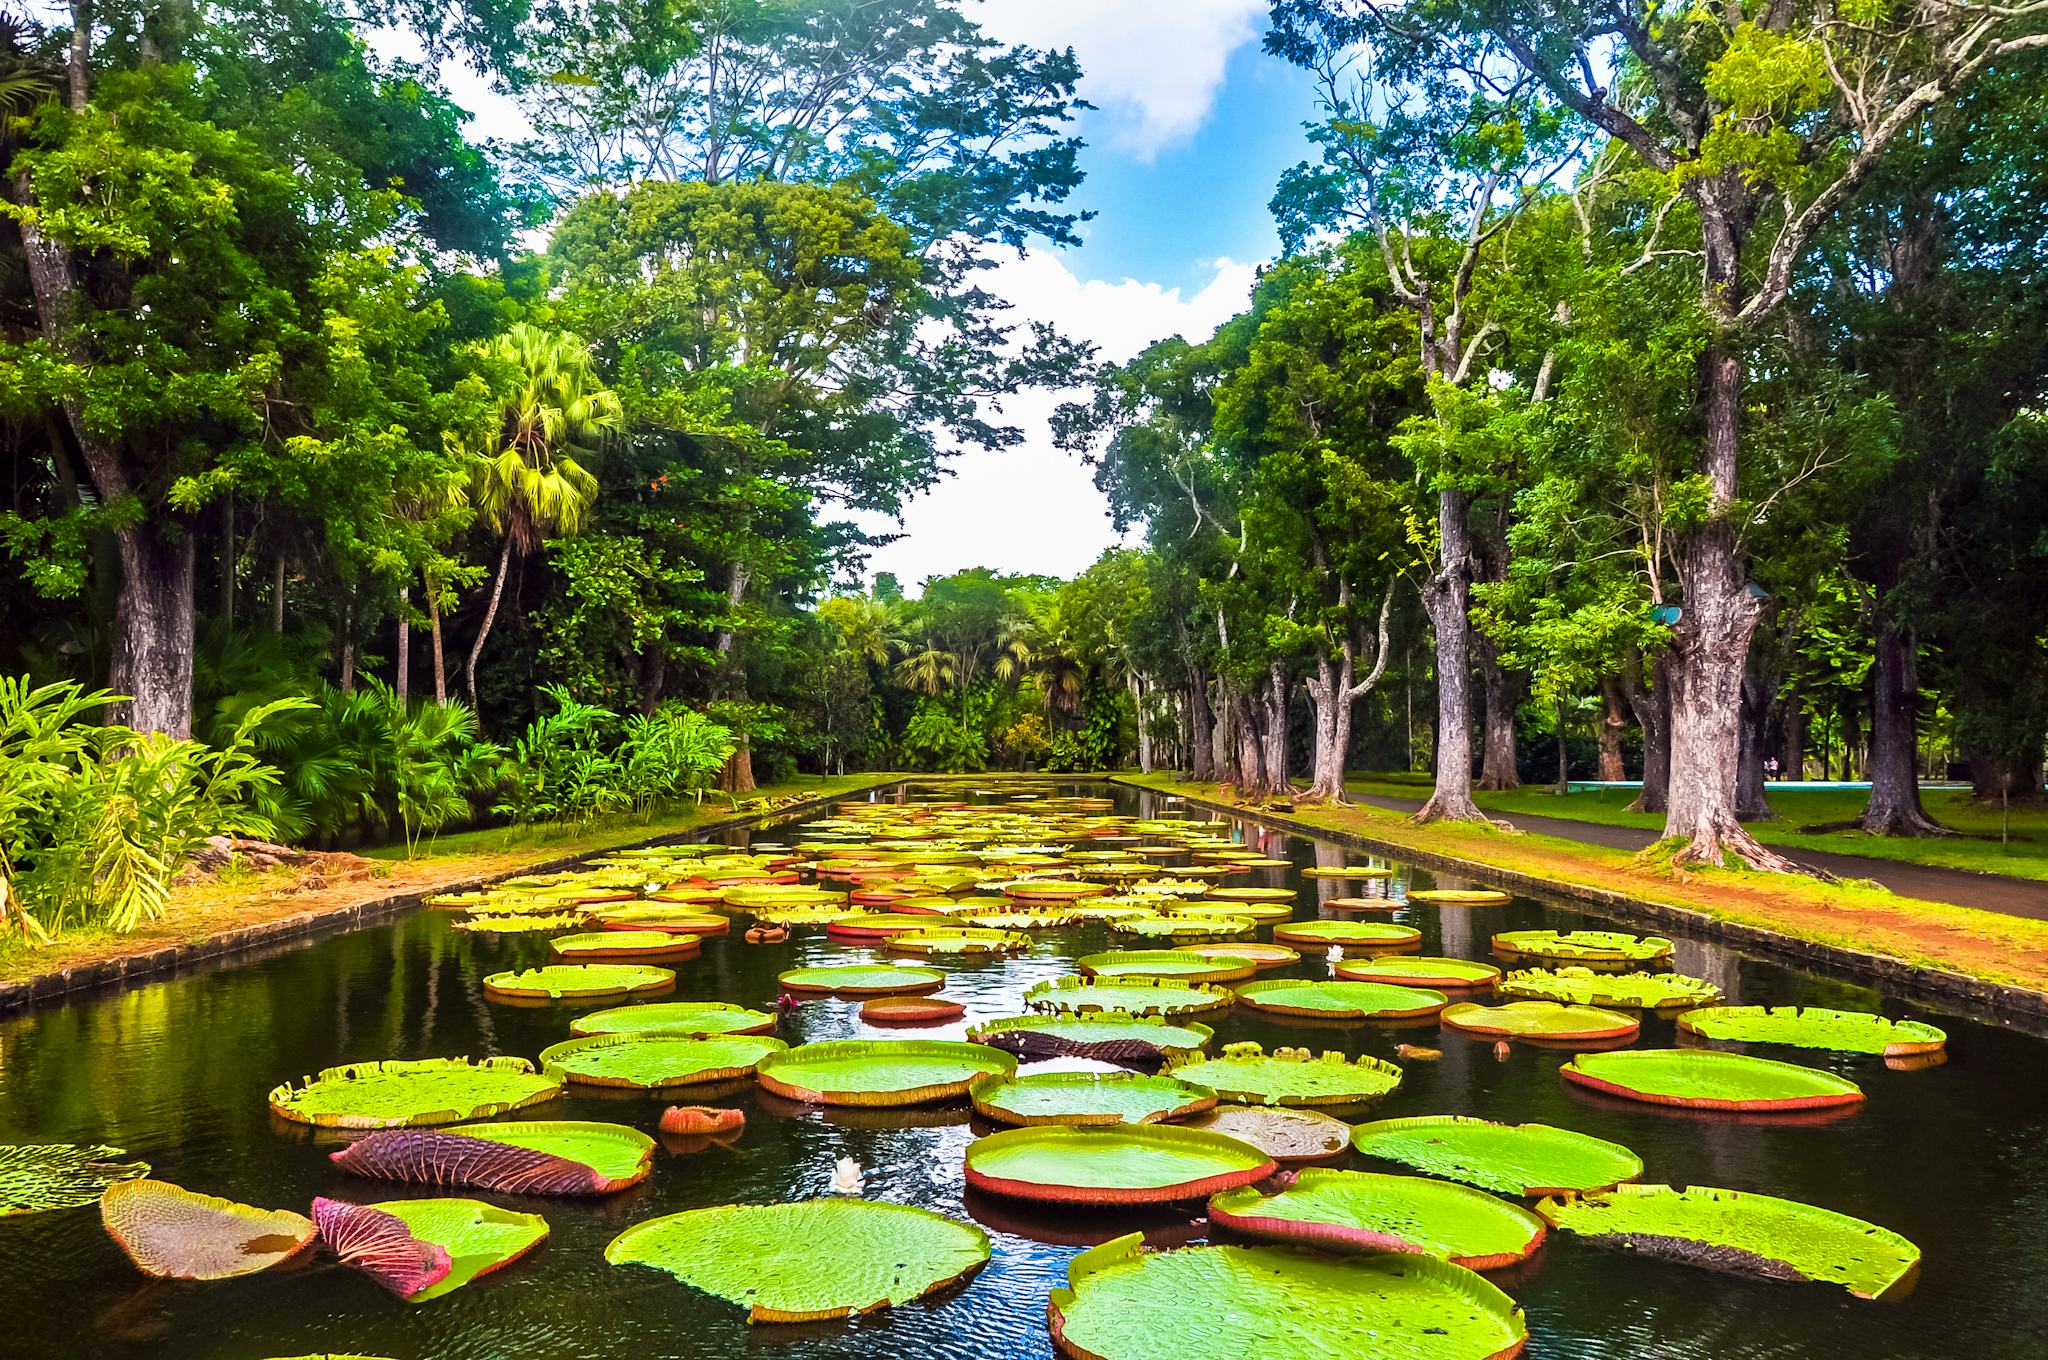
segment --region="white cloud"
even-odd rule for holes
[[[1052,444],[1049,422],[1058,404],[1086,396],[1078,389],[1027,392],[1004,403],[1002,418],[1025,432],[1021,446],[1000,452],[971,452],[954,460],[954,475],[907,506],[901,526],[878,516],[861,521],[872,533],[899,532],[905,537],[874,552],[868,572],[890,571],[914,591],[925,578],[979,565],[1007,572],[1071,576],[1091,564],[1114,540],[1105,501],[1092,483],[1090,469]],[[1080,279],[1055,252],[1031,251],[982,276],[991,291],[1014,302],[1017,317],[1052,321],[1068,336],[1097,344],[1104,360],[1125,361],[1154,341],[1174,335],[1201,340],[1247,305],[1257,267],[1228,260],[1215,261],[1210,281],[1192,294],[1131,278],[1114,283]]]
[[[1084,74],[1080,93],[1104,110],[1110,142],[1143,158],[1194,133],[1202,125],[1224,80],[1229,55],[1260,32],[1269,0],[976,0],[966,8],[990,37],[1006,43],[1023,43],[1043,49],[1074,48]]]

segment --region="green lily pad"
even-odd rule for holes
[[[1622,932],[1590,930],[1567,931],[1547,930],[1523,930],[1497,933],[1491,938],[1495,951],[1510,958],[1533,958],[1590,964],[1619,965],[1648,962],[1669,958],[1673,949],[1671,941],[1662,937],[1640,936]]]
[[[1138,1124],[1177,1120],[1211,1108],[1218,1102],[1215,1092],[1169,1076],[1151,1076],[1132,1073],[1052,1072],[978,1078],[968,1089],[975,1110],[986,1118],[1014,1126]]]
[[[1400,948],[1420,942],[1421,932],[1413,927],[1387,922],[1371,922],[1345,919],[1295,922],[1275,927],[1273,939],[1281,943],[1319,948]]]
[[[657,1033],[690,1036],[763,1033],[774,1030],[777,1022],[773,1015],[730,1003],[716,1002],[668,1002],[646,1004],[603,1010],[582,1016],[571,1022],[570,1033],[579,1036],[626,1033]]]
[[[1456,990],[1480,988],[1492,985],[1501,977],[1501,969],[1489,964],[1456,958],[1416,955],[1393,955],[1367,959],[1338,961],[1332,970],[1341,979],[1438,990]]]
[[[0,1217],[84,1206],[97,1202],[105,1190],[114,1184],[148,1175],[151,1166],[145,1162],[116,1160],[126,1155],[123,1149],[102,1145],[34,1144],[26,1145],[0,1145]]]
[[[956,911],[951,918],[964,925],[985,929],[1028,931],[1059,928],[1074,924],[1079,919],[1064,907],[1035,909],[1021,901],[1006,909],[980,909]]]
[[[798,968],[786,971],[778,976],[778,984],[784,991],[794,993],[827,993],[835,995],[880,995],[928,993],[942,989],[946,981],[945,973],[935,969],[911,966],[873,965],[842,965]]]
[[[1218,985],[1136,977],[1105,981],[1075,977],[1064,977],[1035,984],[1024,993],[1025,1005],[1037,1011],[1076,1013],[1097,1011],[1144,1015],[1189,1016],[1226,1008],[1235,1001],[1234,993]]]
[[[750,1076],[763,1058],[788,1048],[783,1040],[761,1035],[729,1035],[702,1037],[628,1033],[599,1035],[572,1039],[543,1050],[539,1056],[545,1071],[576,1084],[649,1091]]]
[[[581,915],[550,914],[546,915],[484,915],[451,922],[451,929],[468,933],[501,934],[545,933],[576,929],[586,924],[588,918]]]
[[[1445,1008],[1440,1017],[1443,1025],[1464,1033],[1490,1038],[1508,1038],[1540,1045],[1564,1046],[1585,1043],[1619,1042],[1634,1038],[1639,1031],[1639,1022],[1630,1016],[1593,1007],[1545,1001],[1516,1001],[1498,1005],[1463,1003]]]
[[[1527,1326],[1513,1301],[1477,1274],[1431,1257],[1396,1255],[1335,1257],[1281,1247],[1196,1246],[1161,1252],[1145,1252],[1142,1235],[1134,1233],[1081,1253],[1069,1264],[1069,1288],[1052,1292],[1048,1313],[1062,1351],[1098,1360],[1305,1360],[1372,1354],[1408,1360],[1494,1360],[1517,1353],[1527,1338]]]
[[[672,1214],[633,1226],[609,1243],[604,1258],[613,1265],[636,1264],[662,1270],[696,1289],[749,1309],[752,1322],[804,1322],[844,1317],[914,1300],[968,1278],[989,1260],[989,1239],[980,1229],[919,1208],[859,1199],[834,1198],[765,1205],[727,1205]]]
[[[1721,989],[1706,980],[1675,973],[1597,972],[1584,968],[1564,967],[1553,970],[1527,970],[1510,973],[1499,982],[1502,996],[1533,1000],[1544,1000],[1617,1009],[1660,1010],[1707,1005],[1721,998]]]
[[[1213,959],[1239,959],[1252,963],[1255,968],[1279,967],[1299,962],[1301,957],[1299,952],[1286,946],[1252,941],[1226,941],[1217,943],[1189,945],[1185,951]]]
[[[529,970],[488,974],[483,983],[486,996],[499,1000],[522,1001],[592,1001],[661,994],[675,988],[674,971],[650,965],[597,963],[593,964],[557,964]]]
[[[1876,1014],[1807,1007],[1713,1006],[1687,1012],[1678,1018],[1679,1029],[1710,1039],[1763,1043],[1896,1057],[1938,1052],[1946,1045],[1945,1031],[1923,1022],[1891,1019]]]
[[[965,1172],[968,1186],[993,1194],[1049,1203],[1129,1206],[1195,1199],[1266,1178],[1277,1165],[1260,1149],[1224,1135],[1159,1123],[1104,1127],[1047,1126],[1010,1129],[975,1140],[965,1151]]]
[[[449,1270],[436,1281],[404,1297],[415,1303],[441,1297],[520,1258],[544,1241],[548,1234],[548,1223],[538,1215],[505,1209],[467,1198],[431,1198],[387,1201],[365,1207],[397,1218],[417,1241],[439,1247],[448,1254]]]
[[[512,1112],[553,1099],[563,1093],[561,1079],[538,1073],[524,1058],[496,1057],[473,1061],[463,1058],[354,1063],[327,1068],[298,1088],[284,1082],[269,1093],[270,1108],[282,1118],[323,1127],[362,1129],[435,1126]]]
[[[927,956],[946,955],[992,955],[1025,952],[1030,946],[1030,938],[1021,932],[989,929],[948,927],[922,930],[895,935],[887,943],[887,948],[893,951]]]
[[[1341,1251],[1418,1253],[1443,1258],[1476,1271],[1512,1266],[1534,1253],[1546,1234],[1543,1220],[1523,1208],[1466,1186],[1415,1177],[1343,1170],[1311,1169],[1299,1172],[1291,1184],[1276,1190],[1247,1187],[1213,1196],[1208,1210],[1213,1223],[1238,1233],[1280,1243]]]
[[[1504,905],[1512,900],[1511,894],[1500,890],[1476,889],[1426,889],[1409,891],[1406,895],[1407,901],[1448,906],[1471,906]]]
[[[1237,988],[1239,1002],[1257,1011],[1335,1020],[1418,1018],[1442,1012],[1449,1000],[1443,993],[1403,986],[1360,981],[1337,980],[1331,981],[1283,979],[1249,983]]]
[[[1076,960],[1076,965],[1084,975],[1102,978],[1147,977],[1199,982],[1227,982],[1250,977],[1256,969],[1250,962],[1232,959],[1221,960],[1187,951],[1161,950],[1114,951],[1085,955]]]
[[[1228,1045],[1218,1057],[1174,1062],[1169,1070],[1181,1079],[1214,1089],[1225,1099],[1252,1105],[1310,1106],[1359,1104],[1383,1096],[1399,1087],[1403,1075],[1400,1067],[1369,1055],[1351,1059],[1336,1051],[1317,1056],[1304,1049],[1277,1049],[1269,1055],[1253,1042]]]
[[[1161,914],[1113,918],[1106,923],[1112,933],[1141,940],[1206,940],[1249,935],[1255,931],[1258,923],[1251,917],[1239,914],[1210,915]]]
[[[1585,1236],[1593,1244],[1774,1280],[1826,1282],[1842,1286],[1859,1298],[1877,1298],[1910,1282],[1920,1262],[1920,1249],[1903,1237],[1866,1221],[1807,1204],[1760,1194],[1699,1187],[1625,1185],[1599,1194],[1543,1200],[1536,1211],[1554,1226]]]
[[[1001,1018],[980,1023],[966,1031],[970,1040],[989,1044],[1027,1058],[1080,1057],[1111,1061],[1156,1061],[1173,1055],[1200,1052],[1215,1036],[1211,1027],[1194,1023],[1172,1023],[1161,1017],[1144,1017],[1118,1012],[1095,1012],[1080,1014],[1039,1015]]]
[[[652,929],[618,929],[558,937],[549,942],[550,954],[567,963],[634,961],[655,963],[679,960],[696,956],[702,949],[701,936],[694,934],[678,934]]]
[[[1607,1189],[1642,1175],[1643,1161],[1625,1146],[1580,1133],[1541,1124],[1510,1125],[1462,1116],[1445,1115],[1383,1120],[1359,1124],[1352,1130],[1352,1144],[1360,1153],[1499,1193],[1528,1196]]]
[[[929,1103],[963,1096],[975,1078],[991,1073],[1007,1076],[1016,1070],[1015,1057],[986,1045],[946,1040],[877,1040],[810,1043],[766,1056],[755,1071],[763,1088],[790,1099],[826,1105],[891,1106]]]
[[[436,1131],[405,1129],[376,1131],[329,1155],[332,1162],[345,1171],[372,1178],[445,1187],[456,1186],[532,1195],[592,1195],[616,1193],[642,1181],[650,1172],[654,1141],[642,1132],[619,1124],[581,1121],[534,1121],[467,1124]]]
[[[1755,1111],[1818,1109],[1854,1104],[1865,1098],[1857,1084],[1817,1069],[1743,1055],[1704,1050],[1633,1050],[1579,1055],[1560,1069],[1561,1076],[1581,1086],[1632,1099],[1686,1108]]]

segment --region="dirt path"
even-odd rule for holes
[[[2048,922],[2048,882],[1876,858],[1772,846],[1795,862],[1826,871],[1842,878],[1871,880],[1902,896],[1940,902]],[[1502,815],[1519,829],[1587,844],[1632,851],[1641,850],[1657,838],[1650,829],[1520,813]],[[1377,795],[1352,794],[1354,801],[1410,815],[1422,806],[1421,800]]]

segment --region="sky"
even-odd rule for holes
[[[1116,362],[1171,334],[1201,340],[1247,304],[1257,267],[1277,254],[1278,239],[1266,206],[1282,170],[1309,155],[1301,125],[1311,114],[1311,90],[1302,74],[1260,52],[1268,0],[965,0],[965,9],[997,40],[1048,49],[1072,46],[1084,71],[1079,93],[1096,107],[1078,119],[1086,178],[1070,205],[1096,214],[1076,247],[1008,253],[979,281],[1014,304],[1016,320],[1044,319]],[[1026,392],[1005,400],[1000,414],[1025,433],[1021,446],[999,452],[966,452],[949,462],[950,476],[906,506],[902,519],[857,516],[868,532],[899,536],[871,554],[865,573],[891,572],[914,594],[923,579],[973,566],[1066,577],[1080,572],[1115,541],[1103,501],[1082,461],[1053,447],[1048,423],[1058,404],[1086,395],[1070,389]],[[453,67],[445,72],[458,100],[476,112],[475,132],[489,136],[517,135],[518,115],[502,100]]]

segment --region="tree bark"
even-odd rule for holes
[[[467,658],[465,678],[472,709],[478,706],[478,691],[477,672],[480,655],[490,632],[501,601],[512,550],[512,541],[509,535],[502,542],[500,557],[494,572],[492,586],[484,616]]]
[[[398,605],[396,621],[396,642],[394,694],[400,713],[404,712],[409,701],[410,647],[409,586],[401,586],[398,593]]]
[[[1305,681],[1316,716],[1312,782],[1308,797],[1329,802],[1346,802],[1344,779],[1356,702],[1372,692],[1384,674],[1389,658],[1389,626],[1394,587],[1390,585],[1379,616],[1374,665],[1363,679],[1355,678],[1356,646],[1348,634],[1341,643],[1335,661],[1326,652],[1318,654],[1316,674]],[[1348,584],[1340,590],[1340,606],[1350,603]]]
[[[2031,803],[2042,796],[2042,765],[2039,753],[2028,759],[2014,759],[2009,756],[1979,748],[1965,748],[1965,755],[1970,765],[1974,798],[1990,802]]]
[[[1631,655],[1624,670],[1625,692],[1642,734],[1643,775],[1639,797],[1629,806],[1631,811],[1655,813],[1667,810],[1670,766],[1670,662],[1668,654],[1661,654],[1651,665],[1646,676],[1641,657]]]
[[[1511,790],[1520,786],[1517,764],[1515,717],[1520,687],[1516,676],[1500,664],[1496,648],[1489,639],[1475,631],[1474,639],[1483,699],[1481,769],[1478,787],[1488,790]]]
[[[1557,794],[1561,797],[1569,793],[1569,772],[1566,724],[1567,720],[1566,704],[1560,699],[1556,708]]]
[[[1805,704],[1796,677],[1782,704],[1783,747],[1780,757],[1783,777],[1793,780],[1803,779],[1807,728]]]
[[[1764,767],[1772,689],[1761,677],[1751,673],[1745,675],[1741,686],[1737,797],[1736,806],[1738,819],[1744,822],[1778,820],[1767,799]]]
[[[1435,630],[1438,703],[1435,785],[1431,796],[1415,816],[1416,821],[1452,820],[1487,821],[1472,799],[1470,682],[1472,663],[1468,601],[1472,564],[1467,495],[1448,486],[1439,493],[1440,567],[1424,587],[1424,605]]]
[[[1288,743],[1289,695],[1290,687],[1281,662],[1271,662],[1268,669],[1268,687],[1263,701],[1264,779],[1269,794],[1291,791],[1291,776]]]
[[[1916,642],[1910,630],[1896,618],[1882,616],[1875,631],[1872,677],[1872,712],[1869,766],[1871,790],[1857,828],[1872,835],[1913,837],[1952,834],[1926,813],[1920,798],[1917,739],[1918,683]]]
[[[224,629],[232,630],[236,603],[236,521],[234,496],[231,489],[222,499],[221,541],[219,563],[219,616]]]
[[[287,564],[284,552],[281,547],[275,557],[270,596],[272,632],[281,636],[284,630]]]
[[[1154,764],[1153,745],[1144,710],[1144,686],[1142,678],[1133,670],[1126,674],[1127,685],[1133,704],[1140,771],[1147,774],[1153,772]]]
[[[1212,782],[1217,778],[1214,748],[1214,717],[1209,700],[1207,675],[1199,668],[1194,668],[1187,686],[1187,699],[1191,728],[1190,756],[1191,776],[1197,782]]]
[[[109,688],[132,698],[110,708],[110,721],[126,724],[142,732],[161,732],[179,739],[192,735],[192,658],[195,635],[196,540],[189,531],[167,538],[162,520],[146,521],[117,531],[116,540],[124,577],[117,602]]]
[[[1626,778],[1623,744],[1627,722],[1626,700],[1617,677],[1607,676],[1602,681],[1602,708],[1598,729],[1598,774],[1601,781],[1611,783],[1624,782]]]
[[[426,593],[430,628],[431,656],[435,698],[435,703],[445,705],[447,701],[446,670],[441,617],[438,606],[438,592],[429,581]]]

